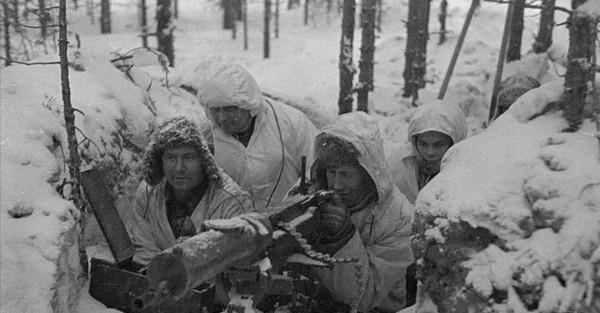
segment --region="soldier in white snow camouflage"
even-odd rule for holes
[[[252,204],[248,193],[243,190],[217,166],[198,126],[192,121],[183,117],[176,117],[165,122],[154,132],[144,156],[144,178],[136,192],[131,235],[137,250],[133,260],[144,265],[163,250],[172,246],[179,240],[196,234],[203,222],[208,219],[229,218],[252,210]]]

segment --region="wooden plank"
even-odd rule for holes
[[[114,204],[114,199],[106,181],[104,173],[96,168],[81,173],[81,182],[84,188],[85,193],[109,246],[115,260],[118,265],[126,263],[130,261],[135,253],[135,249],[118,212]]]

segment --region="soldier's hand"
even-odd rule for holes
[[[333,254],[349,241],[355,231],[355,227],[351,221],[350,214],[346,208],[330,203],[322,205],[319,209],[320,221],[320,237],[319,241],[315,246],[316,249],[322,252]]]

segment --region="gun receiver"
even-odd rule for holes
[[[147,268],[147,277],[150,287],[143,293],[135,299],[132,305],[134,310],[141,310],[147,307],[157,305],[169,298],[179,299],[186,295],[189,291],[228,269],[238,262],[261,254],[264,247],[260,246],[257,239],[258,234],[253,234],[246,232],[225,232],[210,230],[198,234],[164,251],[152,259]],[[273,230],[280,229],[282,224],[300,224],[307,220],[307,215],[312,215],[311,207],[317,207],[333,198],[333,192],[327,191],[319,191],[269,216],[267,221],[272,225],[264,225],[272,232],[267,236],[273,236]]]

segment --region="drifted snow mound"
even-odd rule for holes
[[[441,173],[422,190],[416,202],[417,217],[416,234],[413,239],[422,289],[438,307],[438,312],[536,313],[600,313],[600,153],[599,140],[594,136],[596,130],[591,123],[585,123],[581,131],[574,133],[561,132],[567,125],[560,112],[544,109],[547,104],[559,98],[562,81],[544,85],[525,94],[510,109],[483,132],[456,145],[445,155]]]
[[[60,74],[59,65],[20,66],[3,67],[0,83],[0,183],[0,273],[1,280],[0,312],[76,312],[82,286],[78,247],[81,232],[78,226],[79,213],[73,204],[62,197],[60,192],[68,189],[68,172],[64,158],[68,153],[62,108]],[[107,52],[76,51],[69,56],[70,62],[71,99],[74,107],[79,110],[76,114],[77,133],[83,166],[94,166],[103,168],[111,174],[108,178],[116,190],[137,183],[136,166],[152,126],[175,112],[164,101],[160,101],[153,89],[136,85],[108,61],[113,57]],[[130,77],[141,73],[130,72]]]

